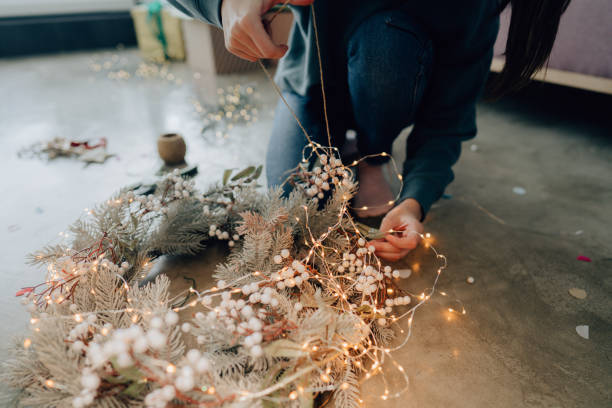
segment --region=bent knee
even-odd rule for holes
[[[382,11],[367,18],[355,29],[348,42],[347,53],[349,69],[352,75],[358,75],[366,81],[373,81],[378,86],[397,86],[398,82],[408,81],[412,79],[420,72],[428,71],[433,51],[430,39],[424,28],[405,12],[395,9]]]

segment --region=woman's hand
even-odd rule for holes
[[[223,0],[221,7],[221,15],[226,49],[239,57],[253,62],[260,58],[273,59],[280,59],[286,52],[288,48],[285,44],[278,45],[273,43],[262,22],[262,17],[274,4],[284,3],[284,0]],[[288,4],[299,5],[310,5],[315,0],[291,0]]]
[[[400,234],[388,234],[382,239],[372,241],[369,243],[375,247],[377,256],[388,261],[396,262],[405,256],[418,245],[421,239],[420,235],[415,233],[423,234],[423,226],[420,220],[422,216],[420,204],[415,199],[407,199],[391,210],[387,214],[383,219],[380,228],[381,232],[402,230]]]

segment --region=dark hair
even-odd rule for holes
[[[491,93],[494,98],[500,97],[510,92],[516,91],[525,86],[534,74],[547,63],[550,54],[556,37],[561,16],[568,7],[570,0],[501,0],[500,11],[511,3],[511,17],[505,52],[505,64],[500,74],[491,83]]]

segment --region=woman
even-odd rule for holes
[[[384,231],[401,228],[407,231],[424,231],[421,223],[431,206],[442,194],[454,176],[451,168],[459,158],[462,142],[476,135],[475,106],[488,74],[499,23],[499,13],[510,2],[512,7],[512,17],[506,48],[506,64],[494,87],[497,96],[519,88],[546,62],[555,39],[560,18],[570,0],[448,0],[428,1],[406,0],[317,0],[314,4],[314,16],[309,6],[314,0],[289,0],[296,20],[287,46],[272,43],[262,21],[264,14],[281,0],[171,0],[180,10],[223,28],[227,49],[239,57],[252,61],[262,58],[280,59],[276,79],[283,91],[283,95],[311,136],[321,144],[327,145],[327,130],[325,124],[319,67],[315,42],[315,22],[319,38],[332,144],[342,147],[347,128],[356,130],[358,137],[358,155],[373,156],[358,166],[360,189],[353,203],[359,216],[375,216],[385,214],[380,229]],[[267,176],[269,185],[279,185],[299,160],[306,141],[293,116],[280,100],[267,155]],[[377,154],[391,151],[391,145],[402,129],[414,125],[406,145],[406,158],[403,168],[403,188],[392,209],[389,204],[394,198],[383,176],[382,164],[389,158]],[[390,235],[374,243],[377,255],[391,261],[398,261],[418,244],[418,235],[405,232],[402,236]]]

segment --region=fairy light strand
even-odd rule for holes
[[[354,186],[351,182],[343,183],[343,179],[352,179],[353,170],[340,161],[338,149],[330,146],[324,147],[312,141],[297,117],[284,98],[275,83],[275,88],[309,141],[303,151],[302,162],[309,162],[311,157],[316,156],[321,164],[335,170],[339,176],[337,181],[332,179],[333,189],[341,198],[337,220],[320,234],[315,234],[310,225],[309,206],[302,207],[303,214],[295,214],[296,222],[304,227],[307,235],[304,244],[308,251],[304,258],[297,260],[288,255],[280,257],[279,272],[296,262],[305,268],[307,281],[321,286],[334,295],[331,309],[354,317],[358,328],[364,333],[356,343],[343,340],[334,341],[321,337],[308,338],[300,347],[306,358],[304,365],[275,384],[255,392],[243,391],[221,398],[212,384],[200,387],[201,395],[216,395],[215,399],[206,401],[206,406],[219,406],[230,400],[250,401],[262,398],[291,401],[306,392],[336,391],[346,388],[344,380],[332,377],[329,364],[340,359],[347,366],[354,367],[360,376],[360,384],[377,375],[383,375],[384,392],[378,396],[384,400],[400,397],[408,388],[409,378],[405,369],[392,357],[392,352],[404,346],[411,337],[414,313],[434,296],[441,275],[447,266],[447,260],[430,242],[431,236],[413,231],[403,231],[416,234],[427,243],[426,249],[431,251],[439,262],[432,285],[419,295],[407,294],[413,302],[404,312],[391,314],[386,312],[387,302],[391,297],[407,292],[399,287],[374,252],[366,244],[365,237],[349,212],[349,200]],[[166,300],[159,307],[176,313],[198,307],[210,312],[218,312],[219,306],[210,299],[247,299],[240,289],[245,281],[259,289],[278,286],[278,282],[258,270],[241,276],[229,282],[219,282],[215,286],[199,291],[192,287]],[[105,337],[113,335],[113,329],[96,323],[95,316],[126,313],[136,322],[151,316],[152,310],[128,307],[90,312],[79,311],[68,315],[32,317],[30,324],[37,330],[41,321],[60,319],[72,320],[98,331]],[[408,327],[400,329],[400,344],[393,347],[379,344],[372,331],[375,325],[399,327],[405,321]],[[390,391],[383,367],[386,360],[390,360],[395,372],[401,376],[404,386],[394,392]],[[90,264],[89,273],[96,273],[97,268],[110,266],[102,262],[108,251],[96,253],[95,259],[88,255],[76,259],[76,263]],[[322,381],[329,384],[322,387],[305,387],[294,383],[315,371]],[[291,176],[301,189],[305,187],[312,173],[299,167]],[[129,282],[124,278],[125,270],[117,270],[115,276],[121,284],[118,289],[125,293],[127,304],[131,303]],[[374,291],[356,290],[361,277],[377,275]],[[326,243],[335,232],[343,236],[347,243],[346,253]],[[176,375],[179,366],[157,359],[156,364],[168,374]],[[172,306],[174,302],[189,296],[196,297],[179,306]],[[177,391],[175,397],[189,402],[191,398]],[[57,387],[53,379],[45,379],[47,387]],[[142,269],[151,263],[147,261],[141,265],[134,265],[129,268]],[[28,337],[24,342],[24,348],[32,347],[32,340]],[[63,298],[47,299],[59,304],[67,299]],[[290,293],[299,295],[301,291],[290,286]],[[285,398],[277,396],[279,390],[286,390]],[[261,67],[273,83],[271,76],[260,61]],[[182,323],[188,333],[191,327],[190,323]],[[456,313],[465,314],[463,305]],[[139,212],[140,216],[147,214],[146,210]],[[151,380],[160,379],[150,374]],[[114,253],[109,255],[114,262]],[[372,287],[373,281],[366,279]],[[375,154],[359,159],[364,160]],[[397,167],[392,159],[395,172]],[[346,262],[350,267],[341,266]],[[385,152],[379,156],[389,156]],[[364,274],[367,269],[371,275]],[[397,178],[402,181],[400,173]]]

